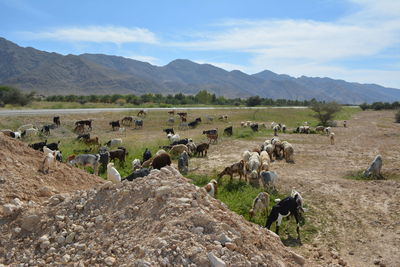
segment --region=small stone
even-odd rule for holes
[[[192,229],[192,232],[195,234],[202,234],[204,232],[204,228],[202,227],[196,227]]]
[[[65,242],[68,244],[72,243],[74,239],[76,234],[75,232],[71,232],[65,239]]]
[[[116,260],[114,257],[108,256],[110,257],[105,258],[104,262],[107,264],[105,265],[112,266],[115,264]]]
[[[40,245],[40,248],[45,249],[49,247],[50,245],[50,241],[46,240],[47,241],[43,241]]]
[[[354,252],[353,251],[349,251],[349,255],[354,255]]]
[[[293,258],[296,263],[302,266],[304,266],[305,262],[305,261],[304,257],[301,256],[293,252],[291,252]]]
[[[56,215],[55,218],[57,221],[63,221],[65,218],[65,216],[61,215]]]
[[[78,204],[74,207],[78,210],[83,210],[84,206],[85,205],[79,204]]]
[[[234,243],[228,242],[226,244],[225,242],[225,247],[229,248],[228,249],[233,251],[237,249],[237,247]]]
[[[16,227],[13,229],[14,233],[19,234],[20,233],[22,229],[20,227]]]
[[[41,197],[50,197],[52,196],[52,192],[51,188],[47,186],[45,186],[41,187],[38,191],[38,196]]]
[[[64,263],[68,263],[69,262],[71,258],[69,254],[67,254],[62,257],[62,262]]]
[[[212,267],[224,267],[226,266],[225,262],[221,259],[217,257],[211,252],[210,251],[207,255],[209,260]]]
[[[41,242],[41,243],[49,240],[48,237],[48,235],[44,235],[39,238],[39,242]]]
[[[63,244],[65,241],[65,237],[63,235],[59,235],[56,239],[56,242],[60,244]]]
[[[227,236],[226,236],[223,232],[220,236],[218,241],[223,245],[228,242],[232,242],[232,239]]]
[[[379,265],[381,261],[379,258],[375,258],[377,259],[374,259],[373,263],[376,265]]]
[[[338,264],[342,266],[346,266],[347,264],[341,257],[338,262]]]
[[[3,212],[5,216],[12,216],[20,212],[21,211],[21,207],[19,207],[13,204],[7,203],[9,204],[4,204],[3,207]]]

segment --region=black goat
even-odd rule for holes
[[[302,198],[298,192],[293,191],[291,196],[287,197],[280,201],[275,205],[273,207],[267,219],[265,228],[271,229],[270,228],[273,222],[277,221],[276,226],[276,234],[280,235],[279,234],[279,228],[283,218],[292,215],[294,216],[297,224],[296,230],[298,235],[298,240],[300,240],[300,225],[304,220],[302,214],[304,211],[302,207]]]
[[[171,142],[171,146],[178,145],[178,144],[182,144],[187,145],[189,143],[189,139],[187,138],[183,138],[185,139],[181,139],[172,143]]]
[[[44,125],[41,130],[41,134],[42,133],[46,135],[50,135],[50,125]]]
[[[47,144],[46,146],[50,149],[54,151],[57,150],[59,150],[59,146],[60,142],[59,140],[56,144],[55,142],[53,143]]]
[[[40,142],[27,145],[35,150],[38,150],[43,151],[43,147],[46,146],[47,142],[47,138],[44,142]]]
[[[231,126],[224,129],[224,134],[228,136],[232,136],[233,132],[233,127]]]
[[[150,170],[147,168],[142,168],[140,169],[135,171],[126,177],[122,179],[125,179],[129,181],[133,181],[135,179],[146,176],[150,174]]]
[[[55,116],[54,118],[53,116],[53,123],[57,125],[58,128],[60,125],[60,117],[59,116]]]
[[[115,121],[111,121],[109,124],[109,126],[110,124],[114,132],[115,131],[117,127],[118,130],[120,128],[120,124],[119,120]]]
[[[84,140],[90,139],[90,133],[86,133],[88,134],[81,134],[77,136],[77,140],[83,141]]]
[[[254,132],[258,132],[259,128],[259,126],[256,122],[255,124],[251,124],[250,127],[253,131]]]
[[[174,129],[172,128],[165,128],[167,129],[163,129],[163,133],[164,132],[167,134],[171,134],[169,133],[174,134],[175,134],[174,131]]]
[[[147,148],[146,148],[143,154],[143,158],[142,162],[144,162],[148,160],[152,157],[152,155],[151,151]]]
[[[217,132],[218,134],[217,129],[213,129],[209,130],[205,130],[204,129],[203,134],[217,134]]]

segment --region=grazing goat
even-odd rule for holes
[[[178,141],[180,138],[179,134],[175,134],[169,133],[168,135],[167,133],[167,138],[170,140],[171,144]]]
[[[100,146],[100,143],[98,137],[94,137],[94,138],[85,139],[83,140],[86,145],[91,146]]]
[[[221,115],[221,117],[220,115],[218,119],[222,121],[227,121],[228,117],[228,115]]]
[[[140,110],[137,114],[138,117],[146,117],[147,113],[145,110]]]
[[[38,135],[39,131],[38,129],[34,128],[29,128],[25,130],[21,133],[21,137],[31,137],[37,135]]]
[[[177,144],[179,145],[175,145],[170,149],[169,153],[172,155],[176,155],[181,153],[185,151],[187,153],[189,152],[188,147],[186,145],[182,144]]]
[[[160,169],[163,167],[171,165],[171,159],[169,154],[165,153],[162,153],[158,155],[153,158],[151,165],[154,169]]]
[[[212,129],[210,130],[205,130],[204,129],[203,134],[217,134],[218,133],[217,129]]]
[[[124,163],[125,162],[125,158],[127,153],[126,154],[126,149],[121,147],[122,149],[118,148],[120,149],[113,150],[109,152],[110,154],[110,161],[113,160],[118,159],[119,161]]]
[[[200,156],[201,153],[201,157],[206,156],[207,156],[207,152],[209,148],[209,144],[207,143],[202,143],[196,147],[196,152],[195,154],[199,156]]]
[[[183,139],[182,139],[175,141],[171,143],[172,146],[176,145],[181,144],[187,145],[190,141],[192,139],[185,138]]]
[[[371,174],[376,177],[380,179],[383,179],[383,177],[381,173],[382,163],[382,159],[381,155],[377,155],[372,162],[367,170],[364,171],[364,177],[369,177]]]
[[[46,144],[47,148],[48,148],[54,151],[55,150],[59,150],[59,147],[60,141],[56,142],[58,143],[53,142],[53,143]]]
[[[105,143],[104,145],[107,145],[109,147],[118,146],[122,145],[122,139],[120,138],[115,138],[117,139],[112,139]]]
[[[90,133],[86,133],[88,134],[79,134],[76,139],[80,141],[84,141],[85,140],[90,139]]]
[[[150,150],[147,148],[146,148],[143,154],[142,158],[142,162],[144,162],[150,159],[151,157],[152,159],[152,154]]]
[[[292,145],[286,141],[284,141],[282,142],[283,150],[283,155],[287,163],[288,162],[294,162],[293,156],[294,154],[294,149]]]
[[[259,130],[259,125],[257,123],[253,123],[250,125],[250,129],[251,128],[253,132],[258,132]]]
[[[55,116],[54,118],[53,116],[53,123],[56,124],[57,127],[60,127],[60,117],[59,116]]]
[[[92,129],[92,124],[93,120],[91,119],[89,120],[83,120],[77,121],[75,122],[75,126],[81,125],[85,126],[86,124],[91,131]]]
[[[106,167],[110,161],[110,152],[106,149],[108,148],[103,147],[103,149],[100,149],[99,152],[100,157],[99,162],[101,164],[102,168],[106,168]]]
[[[332,129],[330,128],[332,127],[326,127],[324,130],[327,136],[328,135],[330,134]]]
[[[292,192],[292,196],[287,197],[280,201],[275,205],[273,207],[267,219],[265,228],[270,229],[273,222],[277,221],[276,224],[276,234],[279,235],[279,228],[283,218],[292,215],[294,216],[297,224],[296,230],[298,235],[298,240],[300,240],[300,225],[303,220],[303,213],[304,211],[302,207],[302,198],[298,192]]]
[[[143,126],[143,120],[135,120],[135,129],[140,128],[144,127]]]
[[[134,171],[141,168],[141,164],[140,159],[134,159],[132,162],[132,170]]]
[[[50,126],[48,125],[44,125],[40,131],[42,134],[46,135],[50,135]]]
[[[233,132],[233,127],[231,126],[224,129],[224,134],[228,136],[232,136]]]
[[[207,194],[211,196],[211,197],[215,197],[217,196],[218,188],[217,189],[218,185],[218,184],[216,180],[212,179],[208,184],[204,186],[205,191],[206,189]]]
[[[324,132],[325,127],[323,126],[317,126],[315,129],[316,132]]]
[[[144,177],[150,174],[150,169],[148,168],[141,168],[137,170],[135,170],[130,174],[127,177],[123,178],[124,180],[133,181],[135,179],[139,178]]]
[[[43,151],[43,147],[46,146],[47,142],[47,138],[44,142],[40,142],[27,145],[35,150],[38,150]]]
[[[329,136],[330,137],[330,141],[331,145],[334,145],[335,139],[335,133],[331,132]]]
[[[191,155],[195,153],[196,151],[197,146],[196,145],[193,141],[189,141],[186,145],[187,145],[189,151],[189,155]]]
[[[165,128],[167,129],[163,129],[163,133],[164,131],[167,135],[170,134],[174,135],[175,133],[173,128]]]
[[[179,170],[181,174],[187,174],[188,172],[188,165],[189,157],[187,152],[185,151],[181,153],[178,159],[178,170]]]
[[[20,126],[17,130],[21,132],[25,131],[25,130],[30,128],[34,128],[33,124],[28,124]]]
[[[260,192],[257,197],[253,200],[252,208],[249,211],[249,216],[251,220],[254,216],[255,216],[260,213],[263,214],[268,214],[269,200],[269,194],[265,192]]]
[[[112,183],[117,183],[121,182],[121,177],[119,173],[114,166],[114,163],[108,163],[107,168],[107,178],[108,180],[114,182]]]
[[[278,179],[278,175],[273,171],[261,171],[260,174],[261,182],[265,190],[269,190],[270,188],[275,189],[275,185]]]
[[[120,128],[120,124],[119,120],[115,121],[112,121],[108,124],[111,125],[113,131],[115,131],[119,129]]]
[[[134,120],[133,116],[128,116],[124,117],[121,121],[122,125],[125,126],[132,126],[133,120]]]
[[[343,127],[346,128],[347,126],[347,121],[345,121],[347,120],[343,121]]]
[[[168,118],[167,123],[166,121],[167,125],[171,125],[171,126],[175,123],[175,119],[173,117],[169,117],[171,118]]]
[[[207,134],[207,138],[209,141],[209,143],[213,142],[214,144],[218,142],[218,133],[214,133],[216,134]]]
[[[230,175],[230,180],[231,182],[233,178],[233,174],[238,173],[240,177],[239,178],[240,182],[242,178],[242,176],[244,176],[246,181],[246,175],[244,171],[245,164],[244,160],[240,160],[242,161],[235,163],[230,166],[225,168],[222,172],[217,175],[218,179],[218,181],[225,175]]]
[[[93,167],[94,172],[97,176],[98,172],[98,168],[99,164],[100,156],[99,154],[81,154],[79,155],[74,157],[69,158],[68,164],[72,166],[77,166],[75,165],[82,166],[89,166]]]
[[[82,135],[84,132],[84,126],[83,124],[79,124],[78,126],[77,124],[73,131],[77,134]]]

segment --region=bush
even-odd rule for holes
[[[395,121],[396,123],[400,123],[400,109],[396,112],[395,117]]]
[[[33,98],[34,93],[25,94],[23,93],[18,89],[13,87],[7,86],[0,86],[0,103],[2,103],[2,105],[10,104],[14,104],[23,106],[29,104]]]

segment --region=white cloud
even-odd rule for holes
[[[353,0],[359,7],[358,11],[352,14],[334,21],[326,22],[311,20],[278,19],[268,20],[237,20],[231,19],[217,25],[217,29],[210,32],[193,34],[191,41],[174,43],[173,45],[190,50],[207,51],[222,51],[248,53],[250,65],[244,66],[241,70],[252,73],[267,69],[293,75],[325,76],[346,79],[363,82],[373,82],[391,86],[400,87],[400,71],[395,68],[390,68],[388,63],[386,69],[379,69],[371,63],[371,57],[387,57],[389,48],[395,51],[400,51],[400,1],[386,0]],[[336,63],[345,60],[357,59],[360,63],[364,58],[370,61],[366,68],[352,68]]]
[[[92,26],[88,27],[77,27],[61,28],[43,32],[29,33],[25,33],[28,37],[36,39],[49,39],[53,40],[77,42],[112,43],[118,44],[127,43],[145,43],[154,44],[158,42],[155,34],[147,29],[141,28],[131,28],[108,26],[104,27],[100,26]]]

